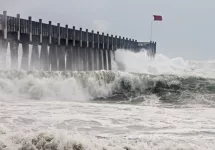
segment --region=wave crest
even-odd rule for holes
[[[194,95],[201,94],[211,94],[213,99],[213,93],[215,93],[215,79],[208,79],[197,77],[181,77],[173,75],[159,75],[159,76],[143,74],[119,72],[117,71],[107,71],[85,72],[53,72],[33,71],[29,72],[21,71],[0,71],[0,92],[4,95],[10,95],[34,99],[57,99],[73,101],[79,101],[108,99],[109,100],[114,98],[118,101],[130,100],[135,101],[145,101],[144,96],[156,95],[159,100],[166,102],[184,102],[186,99],[193,98]]]
[[[131,51],[121,49],[116,51],[116,60],[119,65],[124,67],[118,67],[118,69],[124,68],[123,69],[123,71],[128,72],[143,73],[156,75],[167,74],[179,75],[194,76],[205,77],[210,78],[214,78],[215,70],[215,61],[196,61],[186,60],[182,57],[170,58],[162,54],[156,54],[156,56],[153,60],[148,57],[146,52],[143,51],[139,53],[134,53]]]

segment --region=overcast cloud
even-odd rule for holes
[[[163,15],[163,22],[155,22],[153,26],[153,40],[158,41],[157,51],[170,57],[175,57],[180,56],[186,59],[199,60],[215,60],[215,50],[214,46],[215,34],[215,23],[214,19],[215,9],[215,0],[0,0],[0,10],[7,10],[9,15],[15,15],[16,13],[20,13],[22,17],[32,16],[34,20],[41,18],[47,22],[50,20],[54,23],[60,23],[63,25],[68,24],[71,28],[74,24],[78,28],[83,27],[84,29],[88,28],[90,30],[94,29],[103,32],[123,36],[136,39],[139,41],[148,41],[150,38],[150,24],[153,14]]]

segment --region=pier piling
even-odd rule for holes
[[[102,70],[103,68],[102,57],[103,59],[102,52],[102,45],[103,45],[100,41],[102,40],[100,35],[98,31],[97,33],[97,37],[98,51],[98,58],[97,56],[98,60],[98,70]]]
[[[31,69],[36,70],[40,69],[39,53],[39,46],[37,44],[33,44],[32,46],[31,61]]]
[[[57,63],[57,47],[59,47],[55,44],[51,44],[53,45],[50,45],[49,56],[49,58],[51,66],[51,71],[57,71],[58,70]]]
[[[41,70],[48,71],[50,70],[49,56],[48,49],[48,45],[46,43],[42,43],[41,47],[40,58],[40,64]]]
[[[21,69],[26,70],[30,69],[29,68],[29,64],[28,60],[29,56],[29,44],[27,43],[22,43],[22,49],[23,53],[22,54],[21,65]]]
[[[3,69],[1,68],[6,68],[6,55],[8,44],[8,42],[6,40],[2,39],[0,39],[0,68]]]
[[[113,36],[112,34],[110,39],[109,37],[109,34],[107,34],[108,39],[107,44],[107,52],[108,66],[108,70],[112,70],[112,66],[111,57],[111,51],[113,51],[113,44],[112,46],[113,42]],[[110,40],[112,41],[110,45]]]
[[[18,69],[18,49],[19,45],[18,41],[12,40],[14,41],[10,41],[10,45],[11,57],[11,69]]]
[[[102,41],[103,45],[102,43],[103,57],[103,69],[106,70],[107,70],[107,55],[106,51],[107,49],[107,45],[105,43],[105,37],[103,32],[102,35]],[[106,38],[106,40],[107,40],[107,39]]]

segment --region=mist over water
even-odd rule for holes
[[[211,61],[193,61],[185,60],[181,57],[175,58],[170,58],[161,54],[157,54],[153,60],[148,57],[146,52],[134,53],[130,51],[118,50],[115,53],[116,62],[112,60],[113,71],[71,72],[54,72],[34,71],[10,70],[10,54],[7,50],[7,60],[6,64],[7,68],[0,71],[0,150],[41,150],[39,149],[49,150],[53,149],[60,150],[80,150],[85,149],[98,150],[119,150],[170,149],[214,149],[215,145],[215,119],[214,115],[215,97],[215,62]],[[19,65],[20,67],[22,53],[19,49]]]
[[[170,58],[162,54],[156,54],[156,56],[154,59],[150,59],[147,55],[147,53],[143,51],[139,53],[134,53],[130,51],[123,50],[119,50],[117,51],[116,52],[116,59],[119,63],[124,65],[124,71],[128,72],[143,73],[156,75],[165,74],[183,75],[190,76],[198,76],[206,78],[214,78],[215,70],[215,61],[196,61],[184,60],[182,57]]]

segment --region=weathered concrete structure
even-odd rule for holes
[[[119,37],[111,35],[92,31],[92,32],[87,31],[89,30],[83,31],[81,27],[78,31],[73,25],[73,28],[69,28],[68,25],[61,27],[59,22],[55,27],[50,20],[48,24],[42,22],[40,18],[38,22],[34,21],[33,22],[31,16],[27,19],[22,19],[19,14],[15,17],[7,16],[7,12],[5,10],[1,16],[0,14],[0,61],[5,63],[6,57],[6,51],[9,43],[10,43],[11,59],[11,69],[18,69],[18,50],[19,44],[21,44],[23,53],[21,63],[21,69],[27,70],[32,69],[48,71],[62,71],[66,70],[73,71],[81,71],[104,70],[112,70],[111,62],[114,58],[114,51],[121,48],[131,50],[138,53],[141,48],[147,49],[149,52],[149,56],[153,57],[156,52],[156,42],[138,42],[134,39],[126,38],[119,36]],[[29,58],[29,44],[33,45],[31,55]],[[40,44],[41,50],[38,49]]]

